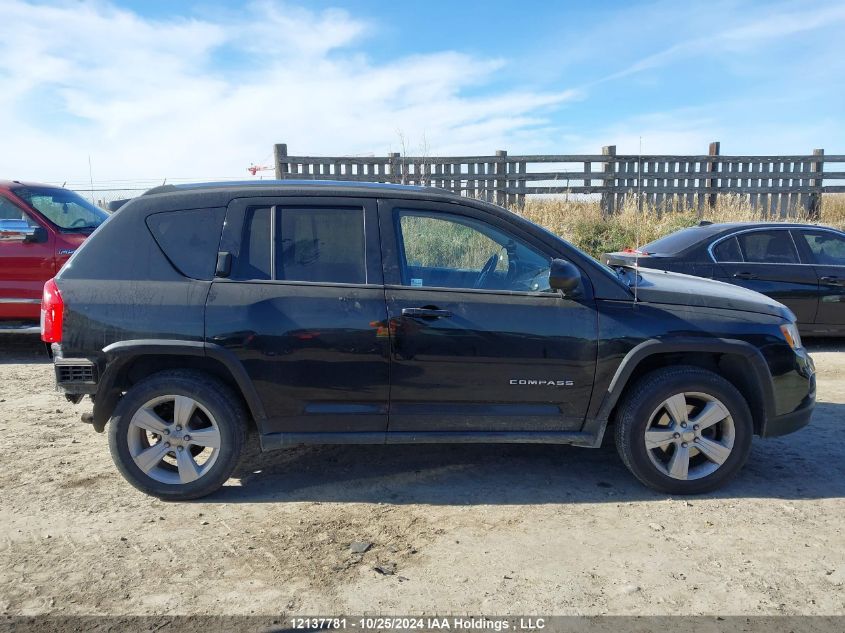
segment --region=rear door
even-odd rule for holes
[[[268,417],[261,432],[382,432],[386,431],[389,384],[387,319],[380,259],[376,203],[370,200],[310,196],[306,198],[259,198],[234,200],[229,206],[221,246],[221,261],[231,258],[230,273],[214,279],[207,303],[206,341],[229,348],[241,361],[255,385]]]
[[[789,228],[767,228],[745,230],[717,240],[711,246],[710,251],[718,265],[715,278],[765,294],[784,304],[796,314],[799,324],[813,324],[818,300],[818,283],[815,273],[811,267],[802,264]]]
[[[591,395],[596,359],[597,318],[589,292],[576,302],[548,288],[549,262],[554,255],[503,219],[457,203],[433,203],[396,200],[380,202],[380,221],[385,269],[385,289],[392,342],[390,432],[398,432],[579,430]]]
[[[825,229],[794,229],[793,234],[800,248],[804,248],[804,255],[817,276],[819,287],[819,299],[815,322],[818,330],[823,330],[825,326],[836,326],[830,329],[841,331],[845,326],[845,237],[840,233]]]
[[[54,238],[51,231],[46,231],[47,240],[40,242],[26,241],[23,234],[41,226],[29,213],[0,193],[0,318],[11,319],[31,319],[38,318],[44,282],[56,274],[56,267]]]

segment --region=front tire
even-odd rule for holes
[[[230,476],[238,464],[246,437],[247,419],[240,401],[231,389],[216,378],[201,372],[185,370],[173,370],[155,374],[136,384],[122,397],[110,422],[109,443],[112,457],[118,469],[127,481],[141,491],[164,500],[188,500],[205,496],[219,489]]]
[[[747,402],[732,384],[717,374],[697,367],[682,366],[657,370],[646,375],[633,385],[618,409],[615,436],[617,449],[624,463],[641,482],[654,489],[671,494],[700,494],[719,488],[733,478],[745,463],[750,452],[753,433],[753,422]]]

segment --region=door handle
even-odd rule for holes
[[[737,272],[732,275],[733,278],[747,280],[751,280],[759,278],[756,274],[748,272]]]
[[[417,318],[429,318],[433,319],[438,318],[444,318],[451,317],[452,313],[448,310],[444,310],[433,308],[403,308],[401,311],[402,316]]]
[[[826,284],[838,286],[841,286],[845,285],[845,279],[835,276],[824,276],[820,278],[820,281]]]

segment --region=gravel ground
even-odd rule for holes
[[[106,437],[78,421],[87,404],[71,405],[53,387],[52,369],[38,343],[0,337],[0,487],[4,496],[0,516],[0,611],[7,615],[94,614],[462,613],[509,614],[845,614],[845,356],[842,341],[811,346],[819,373],[819,406],[810,427],[782,439],[756,440],[749,464],[734,483],[715,495],[674,499],[645,489],[628,474],[612,447],[593,450],[556,446],[376,446],[312,447],[261,455],[253,447],[235,476],[221,492],[198,502],[170,504],[147,497],[125,484],[110,461]],[[349,551],[353,542],[371,543],[363,554]]]

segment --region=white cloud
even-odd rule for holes
[[[210,14],[201,19],[149,19],[106,2],[35,4],[21,0],[0,0],[0,139],[0,176],[50,181],[87,181],[89,154],[94,166],[95,180],[245,176],[248,164],[266,159],[274,142],[287,142],[292,153],[384,153],[398,149],[398,129],[414,144],[425,137],[432,152],[491,152],[507,140],[533,142],[546,123],[545,111],[578,96],[574,91],[543,93],[522,91],[467,97],[467,89],[482,87],[504,63],[497,59],[482,59],[451,51],[400,58],[388,63],[373,63],[355,48],[375,27],[341,10],[316,12],[267,0],[250,4],[237,13]]]

